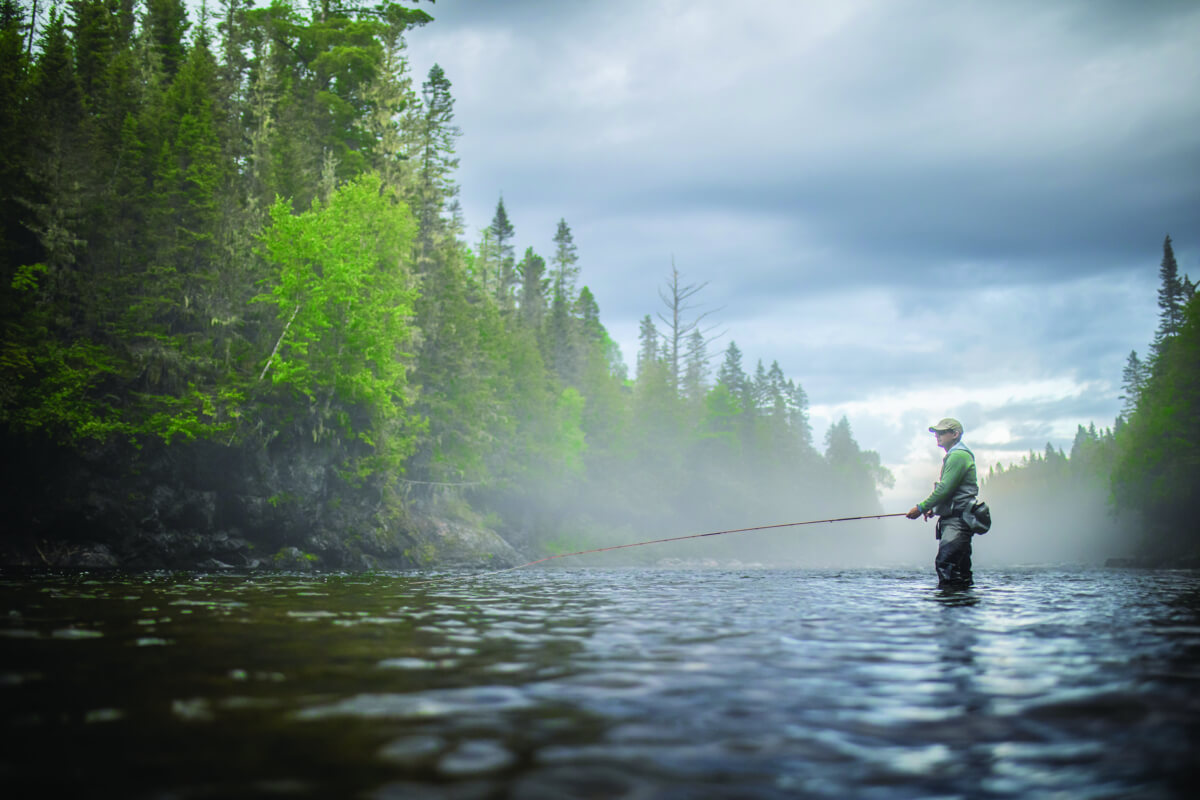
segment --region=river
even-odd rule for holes
[[[1200,573],[1030,567],[977,571],[975,588],[957,592],[936,590],[931,568],[821,570],[604,568],[530,569],[470,580],[443,574],[302,575],[290,574],[1,575],[0,683],[6,743],[0,751],[0,775],[7,797],[106,796],[129,798],[325,797],[370,798],[1165,798],[1189,796],[1200,744]]]

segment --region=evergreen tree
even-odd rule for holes
[[[1149,531],[1148,550],[1151,555],[1195,557],[1200,554],[1200,540],[1194,520],[1193,498],[1200,494],[1200,470],[1195,469],[1200,460],[1200,301],[1194,299],[1185,306],[1181,324],[1167,346],[1160,349],[1152,373],[1143,387],[1136,409],[1118,434],[1116,462],[1112,474],[1113,493],[1120,509],[1144,512]]]
[[[761,359],[756,362],[755,372],[750,384],[750,395],[753,409],[758,413],[769,411],[771,407],[771,400],[772,388],[765,368]]]
[[[36,240],[24,224],[26,211],[19,199],[29,198],[31,189],[28,183],[27,155],[30,108],[26,102],[29,66],[25,53],[25,32],[28,25],[22,7],[13,0],[1,0],[0,6],[0,129],[0,179],[0,230],[0,298],[10,297],[6,289],[11,286],[12,272],[18,265],[36,262]],[[11,320],[16,312],[5,304],[0,310],[0,318]]]
[[[707,391],[706,382],[709,370],[709,357],[707,349],[708,342],[699,330],[693,330],[688,337],[684,363],[684,372],[682,382],[682,392],[684,397],[693,402],[698,402],[703,399]]]
[[[493,243],[493,250],[497,272],[495,284],[497,302],[506,310],[511,309],[513,300],[513,292],[517,279],[515,264],[514,247],[511,241],[515,232],[509,220],[502,195],[498,202],[492,222],[488,230]]]
[[[553,241],[556,250],[552,259],[551,280],[555,294],[562,296],[566,304],[573,303],[575,296],[575,283],[579,274],[577,247],[574,242],[573,235],[565,219],[559,219]]]
[[[1153,348],[1157,358],[1168,341],[1177,334],[1182,321],[1182,313],[1184,298],[1184,289],[1179,274],[1170,236],[1167,235],[1163,245],[1163,256],[1160,267],[1160,286],[1158,291],[1159,327],[1156,333]]]
[[[607,333],[600,321],[599,314],[599,307],[589,287],[583,286],[574,304],[574,314],[586,340],[596,344],[602,343],[607,337]]]
[[[217,104],[218,74],[205,30],[201,28],[193,45],[157,109],[157,152],[151,154],[154,161],[151,227],[156,233],[149,254],[148,272],[143,279],[148,301],[159,305],[153,317],[166,324],[171,333],[195,333],[205,335],[216,310],[226,304],[217,296],[224,291],[218,269],[217,238],[221,221],[220,195],[228,189],[232,173],[219,137],[222,116]]]
[[[168,77],[173,76],[182,65],[186,55],[185,37],[190,24],[187,17],[186,3],[182,0],[145,0],[147,16],[145,24],[156,52],[161,61],[162,68]]]
[[[517,269],[521,279],[520,311],[523,324],[530,330],[540,334],[545,310],[545,292],[549,281],[545,277],[545,261],[529,247]]]
[[[804,453],[813,449],[812,431],[809,416],[809,403],[807,394],[800,384],[789,385],[790,394],[789,401],[789,426]]]
[[[113,58],[118,31],[119,5],[112,0],[70,0],[69,4],[74,20],[71,30],[73,37],[76,71],[85,103],[91,106],[103,100],[102,91],[108,65]]]
[[[77,177],[85,172],[87,160],[82,97],[73,66],[73,56],[64,21],[57,9],[52,9],[41,40],[40,54],[34,66],[29,93],[29,141],[31,146],[26,163],[30,196],[20,199],[26,208],[24,224],[37,235],[46,274],[43,289],[47,301],[60,304],[60,318],[78,318],[80,289],[77,256],[85,242],[80,235],[83,210]]]
[[[1122,402],[1122,414],[1127,418],[1135,411],[1143,388],[1147,379],[1147,368],[1139,358],[1136,350],[1132,350],[1127,359],[1122,375],[1122,393],[1119,398]]]
[[[575,331],[572,326],[571,311],[575,298],[575,282],[579,272],[577,250],[569,227],[564,219],[560,219],[554,236],[555,252],[551,262],[550,279],[551,292],[549,312],[544,339],[548,363],[561,380],[571,384],[578,380],[581,363],[579,351],[586,344],[579,337],[589,338],[587,331]],[[594,300],[589,293],[590,302],[594,305]]]
[[[416,190],[413,205],[419,223],[418,248],[420,257],[427,257],[439,235],[444,233],[446,221],[442,219],[442,212],[459,191],[452,176],[460,161],[455,155],[455,139],[462,133],[454,123],[454,101],[450,93],[451,85],[440,66],[434,63],[422,88],[421,112],[417,127],[415,160],[417,161]]]
[[[731,341],[725,352],[725,356],[716,376],[719,384],[725,387],[729,394],[739,405],[742,411],[750,410],[744,403],[749,394],[749,381],[741,366],[742,354],[735,341]]]
[[[658,332],[650,316],[646,314],[641,321],[639,329],[639,350],[637,358],[637,372],[640,380],[641,376],[659,362],[658,341]]]
[[[836,488],[846,508],[867,508],[872,513],[879,513],[881,509],[877,492],[877,486],[890,487],[895,483],[890,471],[882,466],[878,452],[861,450],[853,437],[848,419],[844,416],[832,425],[825,436],[825,459],[837,480]]]

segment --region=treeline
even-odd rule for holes
[[[1159,324],[1145,360],[1131,350],[1122,375],[1122,410],[1111,428],[1079,427],[1069,455],[1047,444],[1044,454],[1031,453],[1019,464],[990,471],[983,484],[986,494],[1004,501],[1025,520],[1025,528],[1036,530],[1041,546],[1059,552],[1065,550],[1079,554],[1144,557],[1152,561],[1200,558],[1200,540],[1191,501],[1200,491],[1200,302],[1196,295],[1197,284],[1180,273],[1170,237],[1165,238],[1159,272]]]
[[[878,509],[877,487],[891,481],[875,453],[859,449],[844,418],[826,433],[823,451],[813,442],[804,390],[774,365],[747,371],[733,342],[713,374],[711,345],[687,302],[701,287],[683,285],[672,267],[663,295],[662,331],[647,316],[633,381],[602,323],[596,299],[580,281],[580,255],[565,219],[548,232],[548,259],[529,246],[517,257],[516,229],[502,200],[478,242],[468,243],[455,183],[457,129],[450,81],[438,65],[416,86],[405,53],[405,37],[433,20],[421,9],[323,0],[310,8],[285,0],[258,9],[245,0],[218,0],[208,19],[192,22],[182,0],[72,0],[39,18],[14,0],[0,0],[0,177],[3,224],[0,250],[0,427],[14,461],[6,475],[21,525],[45,518],[43,484],[68,463],[147,481],[192,481],[243,493],[270,492],[270,505],[297,504],[299,521],[358,498],[358,528],[417,513],[483,520],[531,551],[568,547],[649,530],[709,528],[727,522],[774,522],[822,512],[867,513]]]
[[[1164,239],[1158,295],[1159,323],[1145,363],[1131,350],[1123,376],[1126,416],[1117,433],[1117,453],[1111,480],[1115,507],[1140,513],[1146,524],[1145,549],[1152,554],[1180,555],[1195,559],[1200,557],[1200,527],[1196,522],[1193,499],[1200,495],[1200,300],[1196,295],[1197,283],[1180,274],[1169,235]]]

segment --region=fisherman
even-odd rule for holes
[[[972,507],[979,492],[974,454],[962,443],[963,427],[957,419],[945,418],[929,429],[936,437],[937,445],[946,451],[939,480],[928,498],[914,506],[906,515],[909,519],[938,517],[935,530],[939,545],[935,563],[940,587],[968,586],[972,583],[971,550],[972,531],[961,515]]]

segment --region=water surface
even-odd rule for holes
[[[936,590],[929,570],[714,570],[614,569],[523,570],[471,581],[426,582],[435,574],[298,575],[3,576],[0,580],[0,688],[6,744],[0,752],[0,777],[9,797],[115,793],[122,797],[602,798],[965,797],[1167,798],[1189,796],[1200,733],[1200,577],[1196,573],[1030,568],[980,573],[977,587],[960,593]]]

